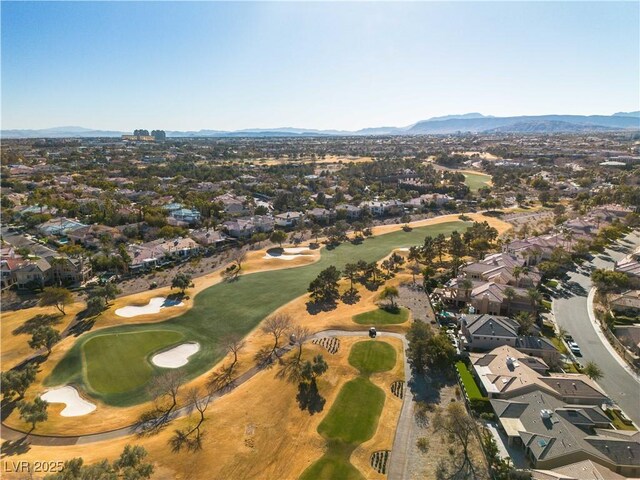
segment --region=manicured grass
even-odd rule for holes
[[[609,409],[607,409],[606,412],[607,416],[612,420],[612,424],[614,425],[616,429],[623,430],[634,431],[636,430],[634,426],[624,422],[619,415],[618,411]]]
[[[400,324],[407,321],[409,314],[408,309],[400,307],[396,312],[394,312],[381,308],[367,312],[362,313],[354,316],[353,321],[359,324],[377,326],[381,325]]]
[[[329,442],[328,449],[326,453],[318,460],[305,470],[299,480],[363,480],[365,477],[350,463],[349,459],[353,446],[346,445],[340,442]]]
[[[265,317],[284,304],[306,293],[307,287],[320,271],[332,265],[340,269],[347,263],[361,259],[370,262],[382,258],[395,248],[406,247],[422,243],[426,235],[435,236],[441,233],[447,236],[455,229],[462,233],[469,224],[457,221],[415,228],[408,232],[402,230],[369,238],[359,245],[345,243],[333,249],[323,249],[320,261],[306,266],[263,272],[242,276],[236,281],[217,284],[199,293],[194,299],[194,306],[182,315],[158,324],[128,324],[82,335],[44,382],[49,386],[76,382],[92,395],[111,405],[126,406],[137,404],[149,399],[145,389],[149,382],[140,378],[137,384],[130,383],[128,391],[114,385],[105,391],[91,384],[89,379],[97,377],[90,370],[96,367],[96,363],[86,364],[83,359],[83,346],[96,335],[112,335],[110,342],[118,342],[122,333],[165,330],[182,334],[184,341],[197,341],[202,348],[183,368],[188,379],[195,378],[212,367],[223,355],[219,342],[222,337],[229,334],[247,335]],[[113,366],[113,378],[125,379],[132,364],[147,362],[148,351],[137,349],[130,353],[127,364],[120,363]],[[160,350],[172,342],[159,346]]]
[[[550,279],[545,282],[545,285],[550,288],[555,288],[557,287],[559,283],[557,280]]]
[[[382,341],[372,340],[357,342],[352,346],[349,357],[349,363],[360,370],[361,374],[368,375],[372,373],[391,370],[394,366],[396,362],[396,351],[390,344]]]
[[[158,367],[153,366],[149,361],[141,362],[137,361],[137,356],[142,351],[146,357],[168,345],[180,343],[183,338],[181,333],[173,331],[162,331],[146,330],[144,331],[116,334],[115,341],[113,334],[95,336],[86,342],[83,349],[85,361],[87,365],[87,379],[92,388],[101,392],[116,394],[122,393],[132,389],[138,385],[147,382]],[[126,370],[124,378],[118,374]]]
[[[357,446],[373,437],[385,402],[385,392],[372,383],[367,376],[371,373],[390,370],[396,364],[396,353],[391,344],[382,341],[370,340],[355,343],[350,350],[349,363],[360,370],[360,376],[346,383],[342,388],[328,413],[318,427],[318,432],[327,439],[327,452],[301,475],[301,480],[333,480],[337,479],[358,480],[365,478],[348,460],[352,452]]]
[[[469,187],[471,191],[476,191],[483,187],[488,185],[491,180],[491,176],[489,175],[478,173],[468,173],[464,172],[463,174],[465,177],[465,184]]]
[[[469,400],[480,399],[486,398],[482,394],[473,376],[465,364],[461,361],[456,363],[456,368],[459,373]]]
[[[327,415],[318,427],[318,432],[327,438],[340,440],[347,443],[363,443],[373,436],[384,404],[385,396],[384,392],[364,377],[359,377],[346,383],[340,391],[338,396]]]

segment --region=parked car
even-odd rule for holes
[[[572,353],[575,355],[581,356],[581,352],[580,348],[576,342],[572,340],[571,340],[567,342],[567,344]]]
[[[376,328],[375,327],[371,327],[369,330],[369,334],[370,338],[376,338],[377,334]]]

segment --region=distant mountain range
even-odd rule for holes
[[[273,137],[306,136],[349,136],[438,134],[469,133],[563,133],[611,131],[618,130],[640,130],[640,111],[620,112],[608,116],[602,115],[585,116],[579,115],[550,115],[501,117],[487,116],[478,113],[471,113],[430,118],[405,127],[379,127],[367,128],[355,131],[302,129],[285,127],[269,129],[248,129],[233,131],[207,130],[191,131],[166,131],[167,136],[180,138],[225,137]],[[0,134],[2,138],[63,138],[118,137],[131,132],[104,130],[94,130],[81,127],[70,126],[36,130],[2,130]]]

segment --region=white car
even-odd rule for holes
[[[573,354],[577,355],[581,355],[581,351],[579,346],[578,345],[575,341],[572,340],[567,342],[569,348]]]

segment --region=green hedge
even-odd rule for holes
[[[456,368],[458,372],[465,389],[467,396],[470,401],[486,399],[482,394],[473,376],[463,361],[458,361],[456,364]]]

